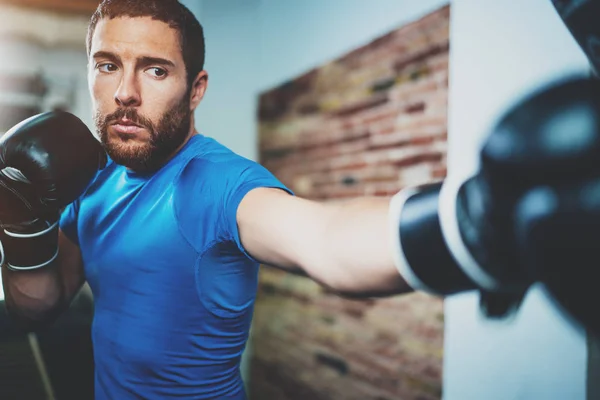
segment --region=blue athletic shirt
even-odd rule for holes
[[[95,310],[92,329],[95,363],[95,399],[230,399],[241,400],[246,398],[240,371],[240,360],[249,334],[258,279],[259,263],[246,253],[240,241],[235,212],[245,194],[256,187],[275,187],[290,192],[273,175],[260,165],[234,153],[213,139],[197,134],[190,139],[176,156],[154,174],[138,174],[111,161],[97,176],[82,197],[65,209],[60,222],[61,230],[81,249],[86,278],[94,294]]]

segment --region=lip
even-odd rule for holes
[[[140,126],[131,122],[131,121],[120,120],[112,124],[112,126],[115,131],[119,133],[128,134],[134,134],[138,133],[144,129]]]

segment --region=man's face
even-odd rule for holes
[[[92,39],[88,75],[94,110],[94,118],[99,135],[110,157],[117,163],[139,172],[151,171],[160,167],[184,142],[191,132],[191,115],[192,111],[185,67],[177,31],[171,28],[165,23],[144,16],[141,18],[126,18],[104,19],[98,22]]]

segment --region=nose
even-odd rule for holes
[[[115,100],[118,105],[124,107],[128,107],[139,106],[141,103],[141,98],[139,89],[138,84],[133,74],[124,74],[121,81],[119,86],[115,94]]]

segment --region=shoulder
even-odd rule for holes
[[[252,190],[260,187],[279,188],[291,193],[279,180],[260,164],[235,153],[212,139],[202,139],[202,143],[198,143],[198,147],[186,161],[180,173],[174,183],[174,209],[181,230],[191,243],[200,244],[200,238],[204,237],[209,232],[211,237],[229,241],[234,240],[239,244],[236,219],[237,210],[243,198]]]
[[[189,156],[188,158],[196,159],[200,158],[207,161],[211,161],[217,163],[227,161],[234,159],[243,159],[243,157],[213,138],[199,134],[192,138],[193,141],[190,146]]]
[[[216,204],[227,209],[235,209],[242,197],[252,189],[260,187],[280,188],[291,193],[274,175],[259,163],[246,158],[234,152],[213,139],[203,137],[196,142],[197,147],[186,161],[174,183],[175,187],[175,198],[186,203],[199,201]]]
[[[193,203],[202,203],[203,207],[221,204],[235,188],[247,170],[261,167],[256,163],[237,154],[213,139],[203,138],[197,142],[196,147],[183,164],[173,183],[176,207],[186,207]]]
[[[206,243],[216,240],[221,241],[227,241],[230,235],[227,221],[229,200],[237,190],[244,170],[255,164],[217,143],[200,144],[184,163],[178,175],[173,183],[173,208],[180,230],[189,243],[198,249]]]
[[[211,188],[220,187],[226,189],[232,185],[238,184],[249,179],[254,179],[257,177],[264,177],[275,178],[264,167],[257,162],[244,157],[238,154],[211,138],[203,138],[198,144],[198,146],[190,158],[187,159],[182,167],[176,183],[178,188],[182,186],[184,191],[191,188]]]

